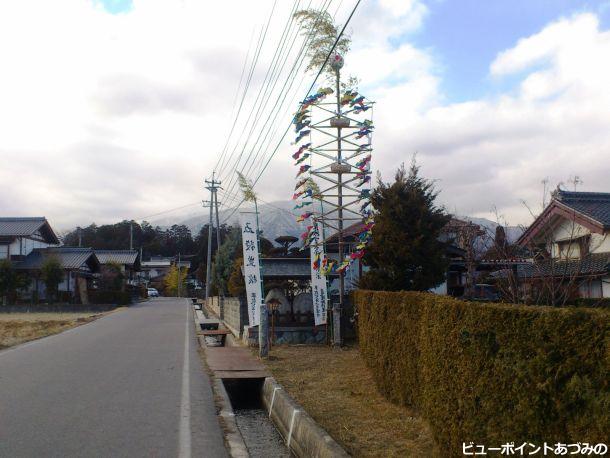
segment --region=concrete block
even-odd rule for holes
[[[330,458],[349,457],[346,451],[324,430],[295,402],[272,377],[267,377],[262,387],[262,400],[268,414],[290,449],[297,457],[318,458]]]

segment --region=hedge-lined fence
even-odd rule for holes
[[[415,407],[429,422],[442,456],[462,456],[462,442],[497,446],[513,440],[519,446],[522,442],[543,443],[571,442],[610,443],[610,335],[608,331],[610,315],[607,310],[579,308],[560,308],[474,303],[429,293],[356,291],[353,296],[359,312],[359,343],[362,356],[374,375],[379,390],[393,402]]]
[[[113,290],[91,290],[87,293],[89,294],[89,299],[92,304],[106,304],[129,305],[132,301],[132,297],[131,293],[127,291]]]

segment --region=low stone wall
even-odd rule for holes
[[[273,343],[278,345],[285,344],[321,344],[326,342],[326,332],[325,328],[321,328],[317,329],[313,326],[276,326],[274,329]],[[245,343],[250,346],[258,346],[258,327],[248,327],[242,337]],[[268,332],[272,332],[270,327]]]
[[[241,338],[244,326],[248,324],[248,319],[246,307],[239,298],[233,297],[226,297],[222,298],[215,296],[210,298],[209,307],[216,316],[218,316],[231,331],[236,336]]]

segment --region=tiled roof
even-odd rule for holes
[[[262,273],[264,279],[272,278],[302,278],[306,279],[311,277],[310,258],[261,258],[260,261]],[[242,268],[242,276],[243,274],[243,266]]]
[[[587,255],[584,259],[579,259],[564,261],[554,261],[548,260],[534,264],[534,263],[521,264],[516,266],[518,278],[537,278],[550,276],[571,278],[579,276],[601,275],[610,272],[610,253],[596,253]],[[505,278],[508,274],[509,269],[504,269],[499,271],[492,273],[492,277],[499,278]]]
[[[138,251],[134,250],[95,250],[95,253],[101,264],[115,263],[125,265],[134,265],[138,258]]]
[[[598,222],[606,228],[610,228],[610,193],[582,192],[574,192],[559,190],[554,196],[556,200],[576,211]]]
[[[91,248],[58,247],[54,248],[34,249],[24,260],[16,264],[16,269],[40,269],[46,259],[50,257],[55,257],[59,262],[63,269],[79,269],[84,263],[89,263],[99,267],[99,261],[94,252]]]
[[[50,244],[59,244],[59,240],[51,228],[45,217],[0,217],[0,237],[25,237],[33,235],[36,231],[40,230]]]

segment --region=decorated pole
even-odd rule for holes
[[[336,79],[336,107],[337,115],[336,119],[337,137],[337,160],[335,169],[337,174],[338,224],[338,251],[339,259],[343,259],[343,187],[342,172],[341,127],[343,123],[341,115],[340,71],[344,63],[343,59],[339,54],[335,54],[331,61],[331,68],[335,71]],[[333,346],[341,346],[343,343],[342,316],[344,306],[345,286],[345,270],[341,270],[339,274],[340,290],[338,303],[333,304]]]
[[[301,103],[293,121],[297,135],[294,144],[301,145],[292,156],[299,168],[293,199],[309,199],[296,204],[294,208],[307,210],[296,221],[311,222],[302,236],[304,247],[311,246],[312,268],[320,271],[325,278],[338,280],[338,300],[332,304],[332,343],[337,346],[343,343],[342,316],[345,312],[345,296],[347,288],[345,274],[354,261],[361,259],[372,233],[373,221],[370,207],[370,186],[371,138],[374,127],[370,115],[373,103],[353,89],[341,90],[340,71],[343,65],[343,58],[338,54],[333,54],[330,63],[335,75],[334,88],[320,88],[317,93],[307,96]],[[337,241],[338,260],[328,257],[321,234],[325,229],[334,230]],[[355,235],[355,249],[346,255],[345,251],[345,234],[346,224],[358,229]],[[322,284],[312,272],[312,291],[315,316],[317,300],[316,293]],[[325,98],[336,91],[336,101],[324,102]],[[319,211],[313,204],[314,199],[320,202]],[[314,178],[322,182],[319,187]],[[312,248],[320,246],[320,251]]]

